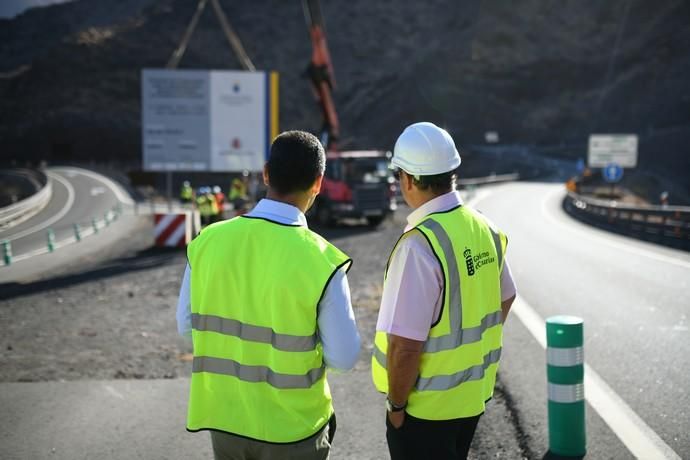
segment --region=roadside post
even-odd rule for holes
[[[563,456],[580,457],[586,455],[586,440],[584,386],[583,321],[580,317],[562,315],[550,317],[546,321],[547,345],[548,414],[549,440],[549,449],[551,453]]]
[[[74,223],[73,226],[74,230],[75,238],[77,242],[81,241],[81,232],[80,227],[78,223]]]
[[[96,218],[92,218],[92,225],[94,232],[94,234],[97,234],[99,232]]]
[[[3,248],[3,254],[4,262],[6,266],[10,265],[12,261],[12,256],[11,245],[10,241],[6,240],[3,240],[2,244]]]
[[[47,232],[47,247],[49,252],[53,252],[55,248],[55,239],[54,232],[52,228],[49,228]]]

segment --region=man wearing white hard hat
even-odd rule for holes
[[[481,214],[465,205],[455,188],[456,172],[461,163],[461,158],[449,133],[430,122],[409,125],[397,139],[392,160],[403,197],[413,211],[407,218],[408,223],[403,234],[394,247],[387,266],[372,360],[372,376],[377,389],[387,395],[387,441],[392,460],[428,458],[439,459],[465,459],[479,419],[485,409],[485,403],[492,397],[501,350],[503,324],[517,292],[505,256],[508,238]]]

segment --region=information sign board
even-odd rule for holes
[[[634,168],[637,164],[638,135],[590,135],[588,146],[588,166],[594,168],[604,168],[609,164],[614,163],[624,168]]]
[[[142,73],[142,135],[143,169],[147,171],[203,171],[222,172],[261,171],[269,150],[271,140],[278,134],[278,75],[274,72],[144,69]]]

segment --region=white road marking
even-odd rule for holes
[[[548,210],[547,205],[553,198],[557,194],[564,195],[563,189],[558,188],[547,195],[541,204],[541,211],[543,216],[553,223],[570,231],[578,234],[579,236],[601,243],[638,255],[654,259],[659,261],[676,265],[685,268],[690,268],[690,261],[686,261],[672,257],[660,254],[628,244],[616,241],[616,240],[625,237],[615,234],[599,233],[600,230],[592,227],[596,232],[582,229],[560,221]],[[636,239],[630,243],[638,242]]]
[[[75,200],[75,194],[73,186],[68,181],[56,174],[50,171],[46,172],[51,178],[60,182],[67,188],[68,193],[68,197],[66,202],[62,209],[56,214],[47,220],[34,226],[12,235],[7,238],[8,241],[12,241],[48,227],[59,220],[67,214],[71,208]]]
[[[105,193],[105,188],[103,187],[92,187],[90,191],[90,195],[93,196],[95,196],[100,195]]]
[[[111,190],[119,201],[125,204],[134,204],[134,202],[130,196],[124,192],[120,185],[119,185],[109,178],[85,169],[74,167],[60,167],[52,169],[65,171],[66,174],[75,174],[73,173],[81,174],[103,183]]]
[[[680,459],[681,457],[672,450],[589,365],[584,363],[585,372],[584,383],[586,400],[635,457],[652,460],[657,459]],[[511,310],[520,320],[536,340],[542,348],[546,349],[545,321],[539,315],[525,300],[518,296],[515,301]]]
[[[667,445],[593,369],[585,362],[584,366],[585,370],[584,384],[586,400],[636,458],[642,458],[651,460],[662,459],[680,460],[680,456]],[[525,300],[518,296],[515,301],[511,310],[523,324],[543,349],[546,349],[545,321],[541,317]],[[474,205],[491,194],[486,189],[484,194],[479,194],[467,203]],[[671,260],[675,263],[684,263],[675,259],[664,257]],[[640,250],[640,254],[649,252]],[[547,201],[552,194],[547,195]],[[542,202],[542,211],[545,209]],[[654,256],[658,254],[649,253]]]
[[[123,395],[112,387],[113,386],[108,385],[104,385],[103,388],[110,394],[122,400],[126,399],[125,398],[124,395]]]

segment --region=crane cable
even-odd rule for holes
[[[214,12],[229,43],[241,65],[246,70],[251,71],[255,71],[256,69],[246,52],[239,38],[232,28],[227,19],[218,0],[211,0],[211,2]],[[195,30],[199,20],[209,0],[199,0],[196,10],[181,40],[179,45],[174,51],[167,63],[165,68],[172,69],[177,68],[187,48],[189,41]]]

